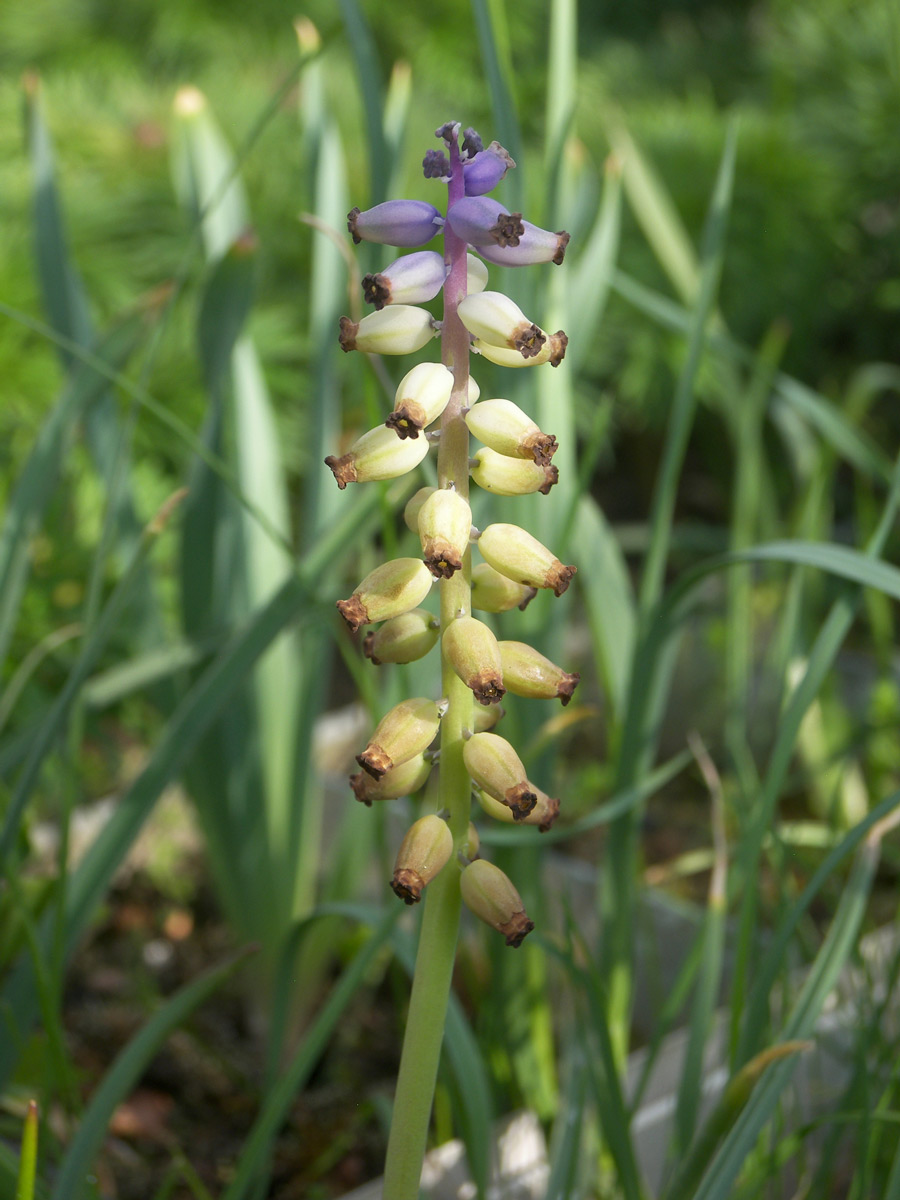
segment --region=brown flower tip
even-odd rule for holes
[[[425,413],[421,406],[414,401],[404,400],[398,406],[387,418],[384,425],[396,431],[400,439],[410,438],[415,440],[427,422]]]
[[[530,787],[526,780],[508,789],[505,793],[504,802],[512,812],[515,820],[521,820],[528,816],[537,803],[538,796]]]
[[[558,468],[553,465],[545,465],[545,477],[544,482],[538,490],[541,494],[548,494],[552,487],[558,482],[559,476]]]
[[[506,689],[502,683],[502,676],[486,668],[478,674],[468,683],[474,694],[476,700],[481,704],[486,706],[498,703],[506,693]]]
[[[355,594],[346,600],[337,601],[336,606],[352,632],[357,632],[360,627],[369,622],[368,613],[359,596]]]
[[[409,868],[398,868],[395,872],[391,883],[391,887],[395,894],[407,904],[411,905],[420,901],[424,883],[418,872]]]
[[[540,431],[535,431],[524,438],[521,444],[522,450],[531,455],[536,465],[548,466],[553,455],[558,448],[557,440],[554,435],[544,433]]]
[[[356,349],[356,339],[359,329],[359,323],[353,322],[348,316],[341,316],[340,323],[339,342],[343,351],[348,352]]]
[[[536,357],[540,352],[546,339],[544,332],[535,324],[520,326],[515,335],[513,346],[525,359]]]
[[[393,765],[393,760],[380,746],[374,743],[370,743],[361,755],[356,756],[356,760],[363,769],[373,778],[377,780],[382,778]]]
[[[580,673],[572,673],[564,675],[557,688],[557,697],[560,699],[563,706],[567,705],[571,699],[575,689],[580,681]]]
[[[369,659],[374,665],[382,665],[381,660],[377,658],[374,649],[375,632],[371,631],[365,637],[363,641],[363,650],[365,657]],[[564,705],[567,700],[563,700]]]
[[[355,244],[359,244],[362,240],[361,236],[357,232],[357,220],[361,211],[358,206],[352,209],[348,214],[347,223],[349,231]]]
[[[550,363],[552,367],[557,367],[562,361],[565,356],[568,340],[567,335],[561,330],[554,334],[550,335],[551,349]]]
[[[450,578],[454,573],[462,568],[462,559],[456,548],[446,541],[441,539],[435,539],[431,542],[429,554],[424,558],[426,566],[436,578]]]
[[[561,265],[564,259],[566,249],[570,239],[570,234],[565,231],[558,231],[557,236],[559,240],[556,253],[551,261],[556,265]]]
[[[350,453],[340,457],[330,455],[324,460],[326,465],[331,469],[340,490],[344,490],[348,483],[356,483],[358,477],[355,462],[355,456]]]
[[[519,605],[517,606],[520,611],[524,611],[537,594],[539,589],[533,587],[529,587],[527,593]]]
[[[552,588],[555,596],[559,597],[566,591],[572,578],[578,569],[574,566],[566,566],[557,560],[547,571],[546,586]]]
[[[392,294],[390,279],[381,274],[368,274],[362,278],[362,286],[366,302],[374,305],[376,310],[380,310],[390,303]]]
[[[502,248],[519,246],[520,237],[525,232],[521,213],[510,213],[508,214],[500,214],[496,223],[489,231],[494,242]]]
[[[371,781],[371,777],[363,772],[359,772],[349,777],[349,782],[356,799],[367,807],[371,807],[373,802],[369,792],[369,786]]]
[[[535,927],[534,922],[529,919],[524,911],[520,911],[513,914],[511,918],[497,926],[498,930],[505,936],[507,945],[513,948],[518,948],[526,937]]]

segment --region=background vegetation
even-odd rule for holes
[[[512,706],[509,717],[551,773],[575,838],[561,848],[607,867],[603,939],[578,912],[585,944],[546,901],[534,845],[508,849],[545,940],[513,964],[486,944],[467,944],[435,1136],[466,1135],[475,1176],[484,1179],[489,1116],[525,1103],[552,1129],[554,1195],[640,1195],[629,1143],[629,1103],[616,1089],[627,1048],[689,1022],[690,1042],[668,1175],[669,1194],[727,1195],[797,1174],[812,1194],[900,1194],[894,1059],[888,1016],[898,959],[847,1051],[848,1081],[832,1103],[839,1133],[822,1158],[802,1121],[789,1123],[777,1089],[733,1098],[706,1142],[700,1132],[700,1054],[721,999],[729,1008],[728,1063],[733,1075],[779,1042],[806,1036],[864,928],[893,918],[898,855],[890,836],[867,858],[859,847],[893,807],[899,769],[893,599],[900,165],[894,149],[900,87],[900,22],[888,3],[846,0],[581,5],[576,72],[564,70],[566,5],[17,1],[0,5],[0,965],[5,1136],[17,1141],[27,1099],[37,1094],[45,1120],[40,1138],[45,1194],[69,1197],[102,1146],[97,1194],[224,1195],[233,1200],[274,1169],[269,1195],[331,1195],[377,1170],[410,933],[374,883],[394,852],[388,817],[365,820],[344,796],[342,756],[359,740],[351,709],[357,689],[372,713],[411,689],[397,677],[373,674],[335,622],[332,603],[402,537],[402,489],[338,497],[321,460],[347,437],[378,419],[384,378],[337,352],[334,317],[359,302],[341,252],[301,212],[339,231],[345,213],[393,194],[428,196],[420,157],[447,118],[501,138],[521,164],[507,193],[535,221],[572,230],[570,296],[516,277],[523,307],[571,308],[572,352],[557,394],[519,383],[518,394],[579,449],[581,471],[535,516],[579,564],[579,586],[564,607],[566,652],[583,672],[580,706],[566,727]],[[193,1162],[191,1112],[175,1117],[161,1141],[137,1137],[137,1160],[106,1133],[169,1033],[212,994],[234,1017],[212,1058],[244,1100],[231,1114],[202,1094],[194,1115],[222,1132]],[[110,951],[133,1019],[121,1037],[102,1024],[92,1042],[77,1019],[79,993],[148,873],[114,884],[115,873],[168,783],[183,781],[202,847],[187,859],[172,844],[184,835],[186,805],[150,840],[151,899],[139,891],[143,935]],[[638,912],[651,911],[661,882],[668,903],[694,905],[686,964],[631,1021],[634,980],[622,991],[611,982]],[[184,951],[171,978],[147,966],[148,940],[181,946],[167,921],[213,909],[229,922]],[[116,796],[115,816],[80,867],[63,869],[83,808]],[[366,1101],[353,1120],[342,1113],[325,1132],[295,1098],[315,1083]],[[332,751],[330,774],[313,760],[314,719],[324,712],[351,712],[349,735]],[[560,607],[534,605],[532,632],[549,650],[560,651]],[[140,533],[172,493],[191,487],[156,546]],[[389,1047],[360,1080],[345,1067],[365,1039]],[[752,576],[709,557],[765,543]],[[789,967],[814,963],[809,989],[793,1007]],[[763,939],[776,947],[762,991],[751,968]],[[362,897],[384,901],[384,922],[367,938]],[[251,969],[224,956],[251,939],[263,949]],[[203,109],[172,103],[185,85],[201,90]],[[677,627],[678,660],[666,656],[659,629]],[[547,1002],[550,979],[568,998],[558,1014]],[[120,1074],[95,1043],[121,1046]],[[526,994],[528,1010],[511,1015],[502,998]],[[273,1138],[290,1111],[294,1124],[271,1158]],[[361,983],[368,999],[337,1024]],[[195,1022],[192,1046],[219,1044]]]

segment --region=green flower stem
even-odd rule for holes
[[[417,1200],[455,959],[460,915],[459,862],[453,858],[427,888],[386,1160],[383,1193],[385,1200]],[[442,327],[442,360],[454,373],[454,389],[442,418],[438,465],[439,486],[453,486],[462,497],[468,498],[469,438],[463,415],[468,402],[469,337],[457,314],[457,306],[466,293],[466,247],[447,225],[445,229],[445,257],[450,270],[444,286],[444,315]],[[457,850],[464,850],[467,841],[472,787],[462,759],[463,731],[473,726],[473,695],[445,662],[442,669],[442,691],[449,705],[441,724],[440,805],[449,812],[449,822]],[[471,613],[471,555],[466,553],[462,570],[440,583],[441,633],[458,615]],[[452,146],[448,209],[464,192],[457,145]]]

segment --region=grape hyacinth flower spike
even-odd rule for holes
[[[490,614],[524,607],[541,588],[562,595],[576,571],[519,526],[493,523],[480,534],[471,524],[470,483],[505,496],[549,491],[558,474],[551,462],[557,440],[508,399],[483,399],[468,370],[472,352],[506,367],[560,366],[568,340],[562,331],[548,334],[503,293],[488,288],[488,263],[519,267],[562,263],[570,235],[539,228],[489,195],[515,163],[497,141],[485,147],[476,132],[449,121],[435,131],[443,148],[427,150],[423,162],[424,178],[447,186],[446,212],[426,201],[400,198],[349,213],[351,237],[409,251],[363,279],[364,298],[376,308],[358,322],[340,319],[341,349],[388,355],[410,354],[440,336],[440,361],[420,363],[405,374],[383,423],[359,437],[345,456],[327,458],[339,486],[404,476],[437,447],[437,487],[422,487],[405,506],[404,521],[419,538],[422,558],[396,558],[372,570],[337,607],[354,634],[366,623],[381,626],[365,636],[365,651],[372,663],[410,662],[442,646],[433,696],[405,700],[385,715],[362,752],[350,786],[363,804],[413,793],[427,784],[437,810],[416,822],[400,847],[392,888],[408,904],[427,894],[389,1143],[384,1194],[394,1200],[416,1200],[456,946],[461,903],[517,947],[533,927],[514,885],[500,870],[480,857],[470,821],[473,797],[490,816],[550,828],[560,804],[529,781],[512,745],[489,731],[503,714],[498,702],[507,690],[523,696],[567,703],[579,679],[520,642],[498,642],[489,624],[473,616],[473,607]],[[444,304],[440,321],[422,306],[441,294]],[[470,458],[470,436],[484,443]],[[438,615],[426,606],[436,593]],[[430,244],[442,235],[442,251]]]

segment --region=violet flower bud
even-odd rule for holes
[[[533,785],[527,780],[524,767],[510,743],[498,735],[488,732],[478,732],[467,739],[463,746],[463,758],[467,771],[476,784],[500,802],[508,806],[517,821],[522,820],[537,804],[537,795]]]
[[[472,607],[484,611],[496,613],[508,611],[517,607],[523,611],[537,594],[537,588],[516,582],[499,572],[487,562],[482,562],[472,568]]]
[[[507,170],[516,166],[515,162],[499,142],[493,141],[486,148],[475,154],[473,158],[464,164],[463,171],[465,192],[467,196],[479,196],[491,191],[503,178]]]
[[[441,415],[449,402],[453,386],[453,373],[441,362],[425,362],[413,367],[400,382],[395,395],[395,408],[384,424],[402,439],[418,439],[419,432]]]
[[[477,859],[467,864],[460,877],[461,896],[465,904],[475,915],[505,936],[507,945],[516,949],[534,928],[534,923],[527,917],[521,897],[509,878],[493,864],[483,859]]]
[[[327,466],[332,470],[340,490],[344,490],[348,483],[367,482],[397,478],[414,469],[428,453],[428,444],[424,439],[420,442],[399,440],[393,431],[381,425],[361,436],[346,454],[340,457],[331,455],[324,460]]]
[[[541,833],[547,832],[552,826],[558,816],[560,804],[558,799],[550,797],[539,789],[535,788],[538,798],[535,807],[517,823],[528,825],[537,825]],[[478,789],[477,798],[480,806],[486,815],[505,823],[513,823],[516,819],[509,808],[495,799],[482,789]]]
[[[469,503],[457,492],[446,487],[434,491],[425,500],[418,515],[418,529],[426,565],[436,578],[449,578],[463,566],[463,558],[469,544],[472,520]]]
[[[535,464],[547,465],[558,447],[556,437],[542,432],[537,424],[519,407],[507,399],[495,398],[471,406],[464,417],[470,432],[487,446],[502,455],[532,460]]]
[[[421,659],[433,648],[439,637],[440,622],[427,610],[416,608],[387,621],[377,630],[366,635],[363,644],[364,655],[375,665],[386,663],[404,664]]]
[[[467,196],[456,202],[448,212],[447,221],[455,234],[470,245],[480,248],[487,246],[516,247],[524,230],[521,213],[511,213],[499,202],[487,196]]]
[[[500,241],[483,243],[478,246],[479,253],[488,261],[494,264],[504,266],[524,266],[548,263],[559,265],[563,262],[570,235],[565,231],[553,232],[540,228],[522,219],[517,240],[504,243]]]
[[[353,633],[365,624],[387,620],[417,607],[429,592],[435,580],[422,560],[417,558],[398,558],[382,564],[367,575],[347,600],[340,600],[335,604]]]
[[[369,353],[388,354],[407,354],[423,348],[437,333],[431,314],[426,309],[404,304],[395,304],[364,316],[358,324],[345,316],[341,316],[339,341],[342,349],[346,352],[353,350]]]
[[[410,828],[404,837],[396,858],[391,886],[396,895],[409,905],[420,901],[423,888],[445,867],[453,853],[453,838],[447,822],[434,813],[419,818]]]
[[[517,582],[534,587],[552,589],[557,597],[564,593],[576,571],[575,566],[566,566],[528,532],[515,525],[495,522],[483,530],[478,540],[478,548],[483,558],[500,573]]]
[[[476,483],[485,490],[495,494],[508,496],[538,493],[547,494],[558,481],[558,469],[552,465],[539,465],[532,461],[499,453],[485,446],[474,457],[470,471],[471,476]]]
[[[418,304],[432,300],[442,288],[446,275],[446,269],[442,255],[433,251],[416,251],[394,261],[380,273],[363,276],[362,284],[365,300],[379,310],[391,303]]]
[[[421,789],[427,781],[432,769],[432,761],[420,753],[406,761],[397,765],[376,780],[367,771],[361,771],[349,777],[349,782],[356,798],[359,802],[369,807],[375,802],[413,795]]]
[[[364,751],[356,759],[360,766],[374,778],[379,779],[394,767],[424,752],[437,734],[441,717],[441,709],[437,703],[426,698],[413,698],[401,702],[389,711],[378,724]]]
[[[487,705],[498,703],[505,693],[497,639],[488,626],[475,618],[462,616],[451,622],[444,632],[442,640],[442,650],[445,658],[459,677],[472,691],[480,704]]]
[[[551,699],[559,698],[564,707],[568,704],[580,679],[579,673],[567,673],[525,642],[504,640],[498,642],[505,684],[511,692],[522,697]]]
[[[355,206],[348,215],[348,229],[355,243],[359,244],[362,240],[399,247],[417,247],[425,244],[435,236],[443,224],[443,217],[436,207],[427,202],[407,199],[397,199],[383,202],[364,212]]]

